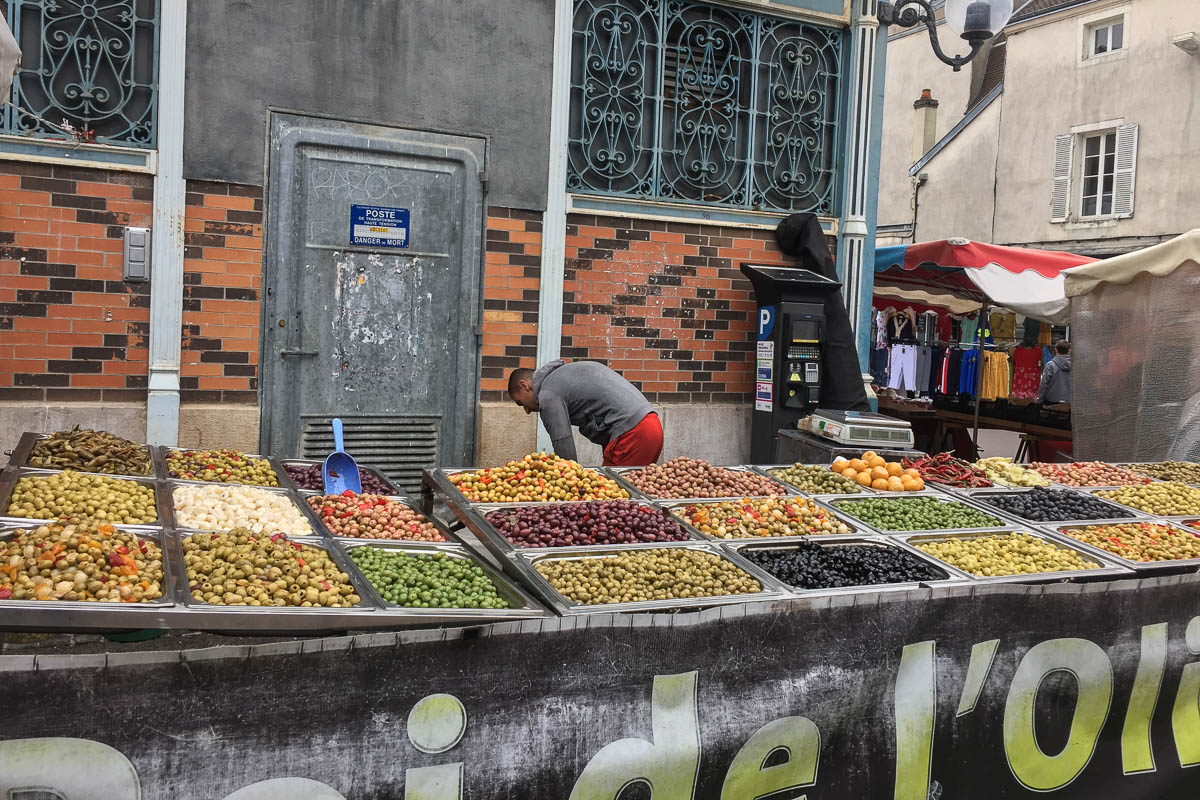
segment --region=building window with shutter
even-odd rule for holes
[[[1056,136],[1051,213],[1051,221],[1057,223],[1086,222],[1133,217],[1138,136],[1138,125],[1124,124],[1115,127],[1085,126],[1071,133]]]

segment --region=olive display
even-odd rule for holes
[[[851,527],[826,510],[810,500],[797,497],[772,497],[768,498],[744,498],[735,502],[705,503],[672,509],[672,513],[690,524],[705,535],[721,539],[837,534],[849,534],[854,532]]]
[[[517,547],[557,547],[685,541],[691,538],[683,528],[658,510],[648,506],[628,501],[595,501],[589,502],[493,510],[486,515],[487,521],[506,539]]]
[[[1113,490],[1096,492],[1097,496],[1117,502],[1129,507],[1157,516],[1178,516],[1200,514],[1200,490],[1182,483],[1170,482],[1162,482],[1136,487],[1124,487]]]
[[[199,602],[215,605],[297,607],[349,607],[360,603],[361,599],[346,574],[333,562],[325,549],[292,542],[281,534],[257,534],[242,527],[225,532],[195,534],[182,539],[190,595]]]
[[[1128,469],[1139,474],[1163,480],[1192,484],[1200,484],[1200,464],[1192,462],[1172,461],[1165,462],[1132,464],[1127,465]]]
[[[624,472],[621,477],[649,497],[667,499],[710,498],[783,495],[787,493],[782,485],[753,472],[717,467],[705,461],[683,457],[679,457],[662,464]]]
[[[209,531],[217,531],[243,528],[255,533],[261,532],[311,536],[316,534],[307,518],[289,495],[256,487],[215,485],[179,485],[172,492],[176,524],[182,528]]]
[[[45,520],[75,518],[90,519],[117,524],[147,524],[156,522],[158,518],[154,487],[134,481],[72,471],[65,471],[54,475],[30,475],[20,478],[14,487],[7,511],[8,516]]]
[[[1059,528],[1060,532],[1089,545],[1106,551],[1129,561],[1147,562],[1193,559],[1200,558],[1200,537],[1164,524],[1147,522],[1106,525],[1093,525],[1075,528]]]
[[[822,545],[804,541],[794,547],[765,549],[743,548],[738,553],[787,585],[801,589],[823,589],[949,579],[949,574],[897,547],[881,545]]]
[[[1099,564],[1084,558],[1077,553],[1048,541],[1023,532],[1011,532],[992,535],[953,538],[937,541],[909,542],[916,548],[954,567],[976,576],[987,577],[1098,569]]]
[[[800,464],[798,463],[790,467],[769,470],[771,476],[803,492],[811,494],[859,494],[864,489],[855,481],[833,472],[827,467]]]
[[[29,467],[109,474],[140,476],[149,476],[152,471],[150,451],[147,447],[107,432],[80,428],[77,424],[72,430],[52,433],[47,437],[36,441],[27,462]]]
[[[728,560],[716,554],[693,549],[673,548],[650,548],[630,551],[611,556],[540,560],[534,568],[556,591],[577,604],[594,605],[710,597],[760,593],[763,587],[757,580]]]
[[[1001,520],[984,512],[954,501],[943,501],[930,497],[912,497],[908,498],[872,498],[850,501],[834,500],[833,504],[838,510],[880,530],[894,531],[943,530],[976,528],[1002,525]]]
[[[334,536],[375,539],[399,539],[415,541],[440,542],[445,540],[438,528],[419,512],[409,506],[394,499],[372,494],[357,495],[348,491],[340,495],[308,496],[307,502]]]
[[[254,458],[237,451],[225,449],[211,450],[169,450],[166,455],[166,466],[170,476],[177,479],[258,486],[279,487],[278,478],[273,467],[265,458]]]
[[[0,600],[74,601],[124,603],[152,602],[163,597],[164,569],[161,547],[155,542],[116,529],[110,524],[89,522],[67,524],[52,524],[17,532],[0,546]]]
[[[986,476],[996,484],[1002,486],[1029,488],[1040,486],[1051,486],[1051,481],[1039,473],[1014,463],[1011,457],[991,457],[981,459],[974,463],[976,467],[983,471]]]
[[[355,547],[349,551],[350,558],[386,602],[392,605],[421,608],[457,608],[500,609],[509,608],[510,604],[500,596],[495,585],[482,568],[463,558],[442,553],[430,554],[413,554],[373,547]]]
[[[615,481],[594,470],[586,469],[576,462],[541,452],[508,462],[499,468],[486,468],[478,471],[457,473],[450,476],[450,481],[470,502],[542,502],[617,499],[627,499],[630,494]]]
[[[1038,487],[1025,492],[1011,493],[982,494],[974,496],[976,500],[1027,520],[1041,522],[1081,520],[1132,518],[1134,514],[1110,503],[1103,502],[1088,494],[1069,490]]]
[[[283,464],[286,473],[299,489],[306,490],[324,491],[323,465],[315,464],[306,466],[290,464]],[[374,471],[368,468],[360,467],[359,472],[363,494],[395,495],[397,491],[390,486]]]
[[[1073,487],[1095,487],[1133,485],[1150,483],[1151,479],[1126,469],[1099,461],[1092,462],[1054,463],[1035,462],[1030,465],[1031,469],[1058,484]]]

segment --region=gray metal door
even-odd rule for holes
[[[332,447],[329,419],[338,415],[345,421],[347,450],[362,463],[378,465],[406,486],[415,487],[421,469],[438,464],[468,464],[473,454],[479,366],[480,260],[486,139],[275,113],[271,115],[261,371],[261,442],[265,452],[281,456],[323,457]],[[408,214],[406,248],[352,244],[352,206],[406,210]]]

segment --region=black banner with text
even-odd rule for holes
[[[72,657],[0,656],[4,725],[0,747],[0,796],[101,800],[168,798],[175,800],[462,800],[794,800],[801,797],[912,800],[1055,797],[1163,800],[1200,796],[1200,576],[1077,586],[972,588],[746,606],[690,614],[555,620],[431,634],[376,635],[210,650]]]

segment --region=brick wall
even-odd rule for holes
[[[773,231],[581,215],[568,216],[563,329],[563,358],[596,360],[607,364],[639,387],[653,403],[738,403],[751,401],[753,394],[755,334],[752,288],[739,269],[740,261],[753,260],[778,263],[786,260],[776,247]]]
[[[262,187],[192,180],[187,182],[181,371],[181,402],[257,403],[257,369],[259,358],[262,269]]]
[[[0,161],[0,400],[124,400],[145,398],[150,285],[122,282],[122,227],[150,225],[153,189],[150,175],[6,161]]]
[[[536,352],[541,258],[542,212],[492,207],[488,211],[485,249],[481,397],[483,402],[507,400],[507,374],[514,368],[535,366]]]

